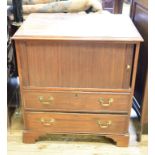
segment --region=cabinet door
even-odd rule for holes
[[[131,78],[133,54],[134,54],[133,45],[118,43],[105,43],[90,41],[45,41],[19,41],[18,46],[18,54],[19,52],[23,83],[24,86],[45,87],[54,87],[87,88],[99,88],[122,89],[130,89],[130,82]]]

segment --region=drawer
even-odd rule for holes
[[[57,133],[110,133],[127,133],[128,129],[128,116],[126,115],[122,115],[102,114],[88,114],[68,113],[55,113],[49,112],[51,113],[45,112],[25,112],[25,122],[26,130],[31,130],[48,132]]]
[[[83,92],[47,92],[41,91],[43,92],[29,91],[25,91],[24,94],[24,106],[26,109],[39,110],[46,110],[59,111],[64,112],[62,111],[85,112],[125,112],[127,113],[129,109],[130,98],[130,94],[125,94],[105,93]]]

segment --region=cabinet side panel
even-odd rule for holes
[[[17,57],[18,69],[20,81],[20,85],[29,86],[29,75],[28,62],[27,57],[26,46],[25,41],[21,41],[17,40],[16,39],[15,44]]]

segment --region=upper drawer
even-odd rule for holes
[[[26,109],[41,110],[61,111],[65,111],[88,112],[123,112],[127,113],[129,111],[130,101],[130,94],[125,94],[109,93],[105,93],[85,92],[55,92],[35,91],[24,91],[24,97],[23,95],[24,101],[24,106]]]
[[[117,89],[129,89],[131,80],[132,64],[134,52],[132,44],[118,43],[107,43],[91,41],[87,42],[83,41],[46,41],[32,40],[30,41],[16,41],[17,52],[18,58],[18,64],[20,79],[25,87],[43,87],[84,88]]]

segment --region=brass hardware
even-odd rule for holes
[[[109,106],[113,101],[114,103],[114,99],[112,98],[110,98],[108,102],[109,102]]]
[[[99,101],[102,106],[104,102],[104,97],[103,99],[102,97],[97,100]]]
[[[130,65],[127,65],[127,68],[128,70],[132,68],[131,67]]]
[[[111,104],[114,100],[115,99],[111,98],[108,100],[108,103],[104,103],[104,98],[99,98],[99,100],[98,100],[102,106],[107,107],[105,106],[110,106]]]
[[[39,96],[39,100],[42,104],[47,105],[51,104],[53,102],[54,98],[55,97],[50,96],[46,101],[43,96]]]
[[[55,122],[55,119],[52,118],[48,119],[41,118],[40,121],[44,126],[49,126]]]
[[[98,119],[97,123],[100,127],[101,128],[108,128],[112,123],[112,121],[111,120],[107,122],[103,122],[99,120]]]

